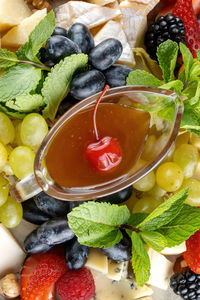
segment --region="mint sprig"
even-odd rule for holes
[[[122,230],[126,230],[132,241],[132,265],[136,276],[137,284],[142,286],[148,281],[150,274],[150,263],[145,244],[157,251],[161,251],[164,247],[172,247],[180,244],[187,239],[200,228],[200,209],[184,204],[188,194],[188,189],[184,189],[175,194],[154,210],[151,214],[143,213],[135,213],[131,215],[125,205],[122,206],[112,205],[108,203],[100,203],[92,201],[85,203],[74,209],[68,214],[68,219],[69,225],[76,235],[80,243],[92,247],[103,247],[107,248],[116,244],[122,239]]]

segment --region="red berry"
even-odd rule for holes
[[[183,254],[183,256],[189,267],[192,271],[198,274],[200,273],[200,254],[199,256],[200,250],[200,230],[199,230],[189,238],[186,242],[186,249],[187,249]]]
[[[192,0],[177,0],[177,1],[173,8],[172,13],[174,16],[179,18],[183,20],[184,21],[184,25],[186,29],[185,38],[186,36],[186,43],[188,47],[191,51],[194,57],[196,57],[196,53],[199,48],[200,50],[200,37],[199,24],[197,18],[197,17],[194,12],[192,4]]]
[[[103,173],[108,173],[114,171],[116,168],[120,163],[122,159],[122,153],[121,148],[117,140],[111,137],[107,136],[106,136],[95,142],[91,143],[90,142],[86,148],[85,154],[92,168],[99,172]]]
[[[26,260],[22,270],[21,279],[21,300],[39,300],[38,296],[40,296],[42,300],[49,299],[49,300],[54,298],[48,296],[51,291],[52,292],[53,287],[52,286],[68,269],[65,262],[64,251],[62,248],[56,248],[46,253],[40,254],[32,255]]]
[[[95,295],[95,285],[94,280],[92,274],[90,270],[86,268],[83,268],[76,271],[70,270],[68,271],[57,281],[56,286],[59,295],[62,300],[91,300]]]

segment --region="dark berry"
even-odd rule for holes
[[[61,27],[55,27],[54,31],[52,35],[59,35],[63,36],[68,37],[68,34],[66,29]]]
[[[22,203],[23,209],[23,218],[27,221],[34,224],[39,225],[47,221],[51,218],[50,215],[47,214],[39,209],[33,199],[30,199]]]
[[[66,262],[69,269],[73,270],[77,270],[83,268],[88,258],[89,251],[89,247],[84,245],[82,245],[78,242],[76,238],[72,239],[74,240],[68,242],[66,245]]]
[[[115,87],[122,86],[126,85],[126,79],[131,71],[133,71],[134,70],[125,65],[117,65],[118,64],[111,66],[111,67],[104,71],[104,74],[106,79],[106,83],[111,87]]]
[[[156,55],[157,47],[162,43],[169,39],[173,40],[174,41],[179,44],[180,42],[185,43],[185,31],[184,22],[179,18],[174,17],[172,14],[167,14],[169,15],[159,17],[155,24],[151,24],[148,29],[145,36],[145,43],[147,50],[149,54],[153,59],[157,59]]]
[[[31,254],[43,253],[49,251],[53,246],[41,243],[37,236],[37,229],[35,229],[28,235],[24,241],[24,249],[26,253]]]
[[[69,28],[68,32],[68,36],[72,41],[78,45],[81,50],[82,53],[89,53],[90,51],[94,46],[94,40],[92,35],[87,27],[83,24],[79,23],[75,23]]]
[[[107,202],[113,204],[119,204],[124,202],[128,200],[131,196],[133,192],[133,187],[131,186],[128,187],[120,191],[110,195],[96,199],[98,200],[95,201],[100,202]]]

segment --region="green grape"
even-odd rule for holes
[[[0,207],[0,222],[2,222],[4,226],[8,227],[9,228],[13,228],[17,226],[21,221],[23,215],[23,211],[21,203],[17,202],[10,196],[9,195],[8,199],[5,204]]]
[[[155,183],[155,175],[153,171],[151,172],[135,183],[133,185],[134,188],[139,191],[146,192],[150,190],[154,187]]]
[[[156,140],[157,140],[155,135],[150,135],[147,140],[143,151],[142,154],[141,158],[148,161],[152,160],[155,156],[154,154],[154,150],[156,142]]]
[[[29,147],[25,146],[17,146],[11,153],[9,159],[9,163],[16,177],[20,178],[18,179],[22,179],[24,178],[30,174],[33,173],[33,169],[34,163],[35,154]]]
[[[39,114],[35,113],[30,113],[32,114],[27,115],[22,122],[21,126],[20,135],[23,144],[28,146],[32,148],[33,150],[37,150],[41,144],[41,143],[48,132],[48,126],[44,118]]]
[[[197,165],[199,156],[197,148],[196,149],[193,145],[187,144],[182,144],[180,147],[175,150],[173,158],[173,161],[179,165],[183,171],[185,178],[189,178],[193,176]]]
[[[181,189],[184,188],[188,187],[189,189],[189,193],[188,197],[185,202],[186,203],[192,206],[200,206],[200,183],[199,181],[195,179],[189,178],[190,179],[185,179],[182,184]]]
[[[7,162],[8,154],[8,153],[5,146],[0,142],[0,169],[2,169],[6,163]]]
[[[15,129],[15,139],[13,143],[13,144],[15,147],[18,146],[23,145],[20,134],[22,121],[20,120],[13,120],[13,124]]]
[[[190,143],[199,150],[197,151],[200,151],[200,138],[194,134],[191,134],[190,139]]]
[[[156,184],[155,184],[152,190],[149,191],[148,194],[149,195],[152,197],[159,198],[163,197],[166,193],[166,191],[162,189]]]
[[[180,130],[177,139],[176,137],[175,145],[177,149],[179,147],[183,144],[188,144],[189,142],[190,136],[190,132],[188,131],[182,131]]]
[[[14,140],[15,134],[15,130],[13,125],[11,121],[8,117],[7,115],[2,112],[0,112],[0,141],[4,144],[12,143]]]
[[[8,185],[8,181],[4,178],[1,176],[0,177],[0,206],[1,206],[7,201],[8,197],[8,191],[9,193]]]
[[[156,181],[159,187],[164,190],[168,192],[174,192],[178,190],[181,186],[184,178],[184,175],[182,170],[176,163],[170,162],[166,162],[168,163],[164,163],[159,166],[156,172]]]
[[[133,207],[138,199],[137,197],[136,199],[136,196],[134,192],[133,192],[131,196],[125,203],[128,208],[130,211],[131,213],[133,208]],[[121,204],[124,205],[124,203]]]
[[[163,203],[163,200],[159,199],[151,198],[153,197],[149,196],[146,195],[137,201],[133,207],[133,213],[140,212],[147,212],[151,213],[156,207]]]

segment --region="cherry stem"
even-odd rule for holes
[[[105,85],[105,86],[102,92],[97,100],[94,108],[93,119],[93,123],[95,136],[97,141],[99,140],[98,129],[97,131],[96,115],[98,106],[103,97],[106,93],[110,87],[108,86],[110,85]]]

